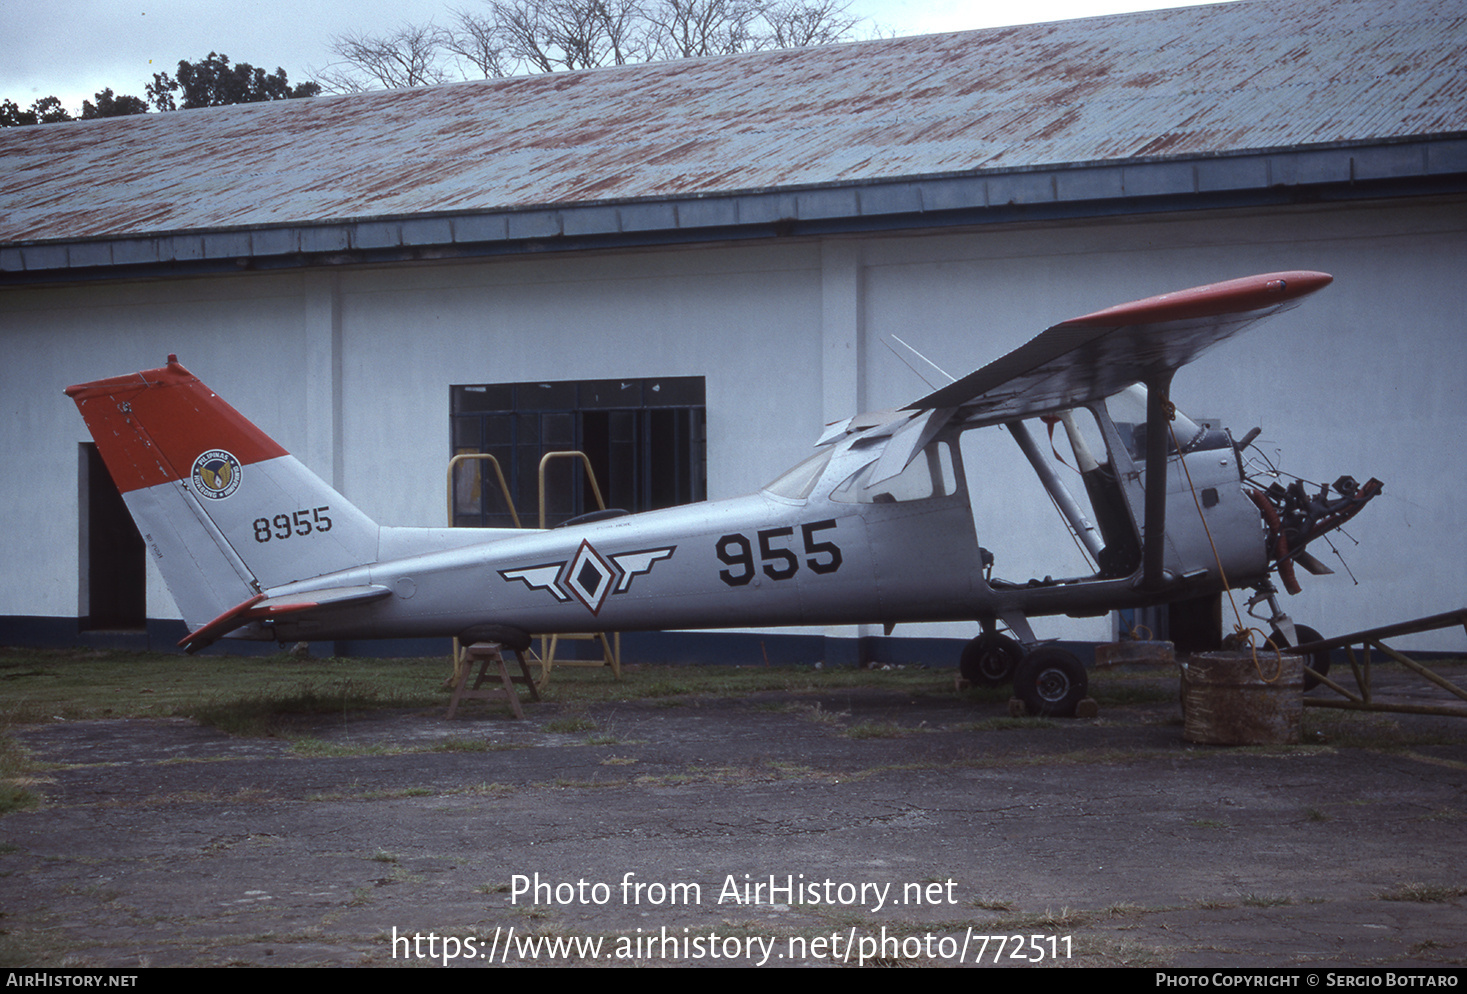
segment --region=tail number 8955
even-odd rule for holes
[[[763,529],[756,533],[759,557],[764,574],[776,581],[789,579],[799,571],[801,559],[793,547],[794,527]],[[718,571],[720,579],[729,586],[747,585],[756,575],[754,546],[749,537],[741,533],[723,535],[716,544],[715,551],[719,561],[732,568]],[[817,541],[817,533],[837,528],[835,519],[828,519],[799,526],[803,539],[804,565],[817,574],[835,573],[843,563],[841,550],[832,540]]]
[[[323,533],[331,530],[332,520],[325,512],[330,510],[329,505],[314,508],[297,510],[292,514],[280,513],[271,518],[258,518],[253,521],[254,539],[260,543],[269,542],[273,539],[282,540],[295,536],[305,537],[314,531]]]

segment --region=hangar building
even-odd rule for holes
[[[1386,490],[1321,557],[1337,569],[1286,602],[1295,618],[1328,634],[1462,606],[1464,591],[1464,318],[1467,300],[1467,4],[1460,0],[1244,0],[1236,3],[911,38],[13,129],[0,132],[0,368],[4,591],[0,598],[0,643],[113,640],[167,647],[183,632],[159,575],[108,517],[107,485],[65,385],[161,365],[169,352],[374,518],[388,524],[442,525],[447,458],[460,450],[498,453],[527,511],[540,452],[576,444],[596,454],[614,503],[635,508],[749,492],[804,456],[826,422],[916,399],[930,389],[886,345],[897,335],[955,377],[992,360],[1056,322],[1131,299],[1257,272],[1317,268],[1337,282],[1299,308],[1224,345],[1177,375],[1172,396],[1194,417],[1260,433],[1260,448],[1282,471],[1315,481],[1379,476]],[[1006,451],[974,459],[975,520],[1006,577],[1072,571],[1073,544],[1020,459]],[[780,636],[670,636],[660,644],[707,658],[772,655],[901,658],[926,638],[968,638],[971,627],[802,630]],[[452,504],[459,525],[502,521],[492,488],[463,474]],[[1036,619],[1039,636],[1105,640],[1111,620]],[[585,507],[568,479],[553,488],[561,517]],[[1467,634],[1443,632],[1426,648],[1467,649]]]

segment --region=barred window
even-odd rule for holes
[[[706,499],[706,427],[705,382],[703,376],[617,380],[570,381],[451,386],[451,454],[488,453],[498,460],[523,525],[534,526],[538,519],[538,473],[541,459],[547,452],[577,450],[587,454],[607,506],[637,512]],[[461,463],[454,477],[454,525],[510,528],[514,524],[492,470],[479,461]],[[596,509],[595,496],[578,460],[558,459],[546,466],[547,527]]]

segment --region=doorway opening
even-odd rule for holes
[[[80,573],[83,601],[80,621],[82,630],[144,630],[146,626],[146,555],[145,544],[94,443],[82,443],[80,458],[80,523],[82,532]]]

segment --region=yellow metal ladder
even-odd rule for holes
[[[540,674],[536,686],[545,687],[556,664],[556,652],[559,641],[600,641],[603,657],[599,660],[561,660],[559,666],[610,667],[615,679],[620,679],[620,634],[594,633],[556,633],[542,634],[539,639],[539,652],[530,651],[530,660],[539,664]],[[454,523],[454,471],[463,463],[471,461],[488,462],[492,468],[515,528],[523,527],[498,460],[491,453],[462,453],[451,458],[447,470],[448,518],[451,527]],[[546,467],[553,460],[563,458],[578,459],[583,467],[599,510],[605,510],[605,503],[589,459],[584,452],[572,450],[547,452],[539,462],[538,487],[539,527],[543,530],[546,525],[547,510],[546,493]],[[459,641],[454,639],[455,673],[463,664],[463,655]]]
[[[555,655],[559,641],[599,641],[602,649],[602,660],[569,660],[560,662],[561,666],[586,667],[610,666],[615,679],[620,679],[620,633],[615,633],[609,638],[606,632],[592,633],[565,633],[541,635],[538,657],[541,665],[541,687],[546,683],[556,662]],[[568,450],[545,453],[540,462],[538,476],[539,528],[546,528],[547,507],[546,502],[546,470],[549,463],[556,458],[579,459],[600,511],[607,509],[588,456],[582,451]]]

